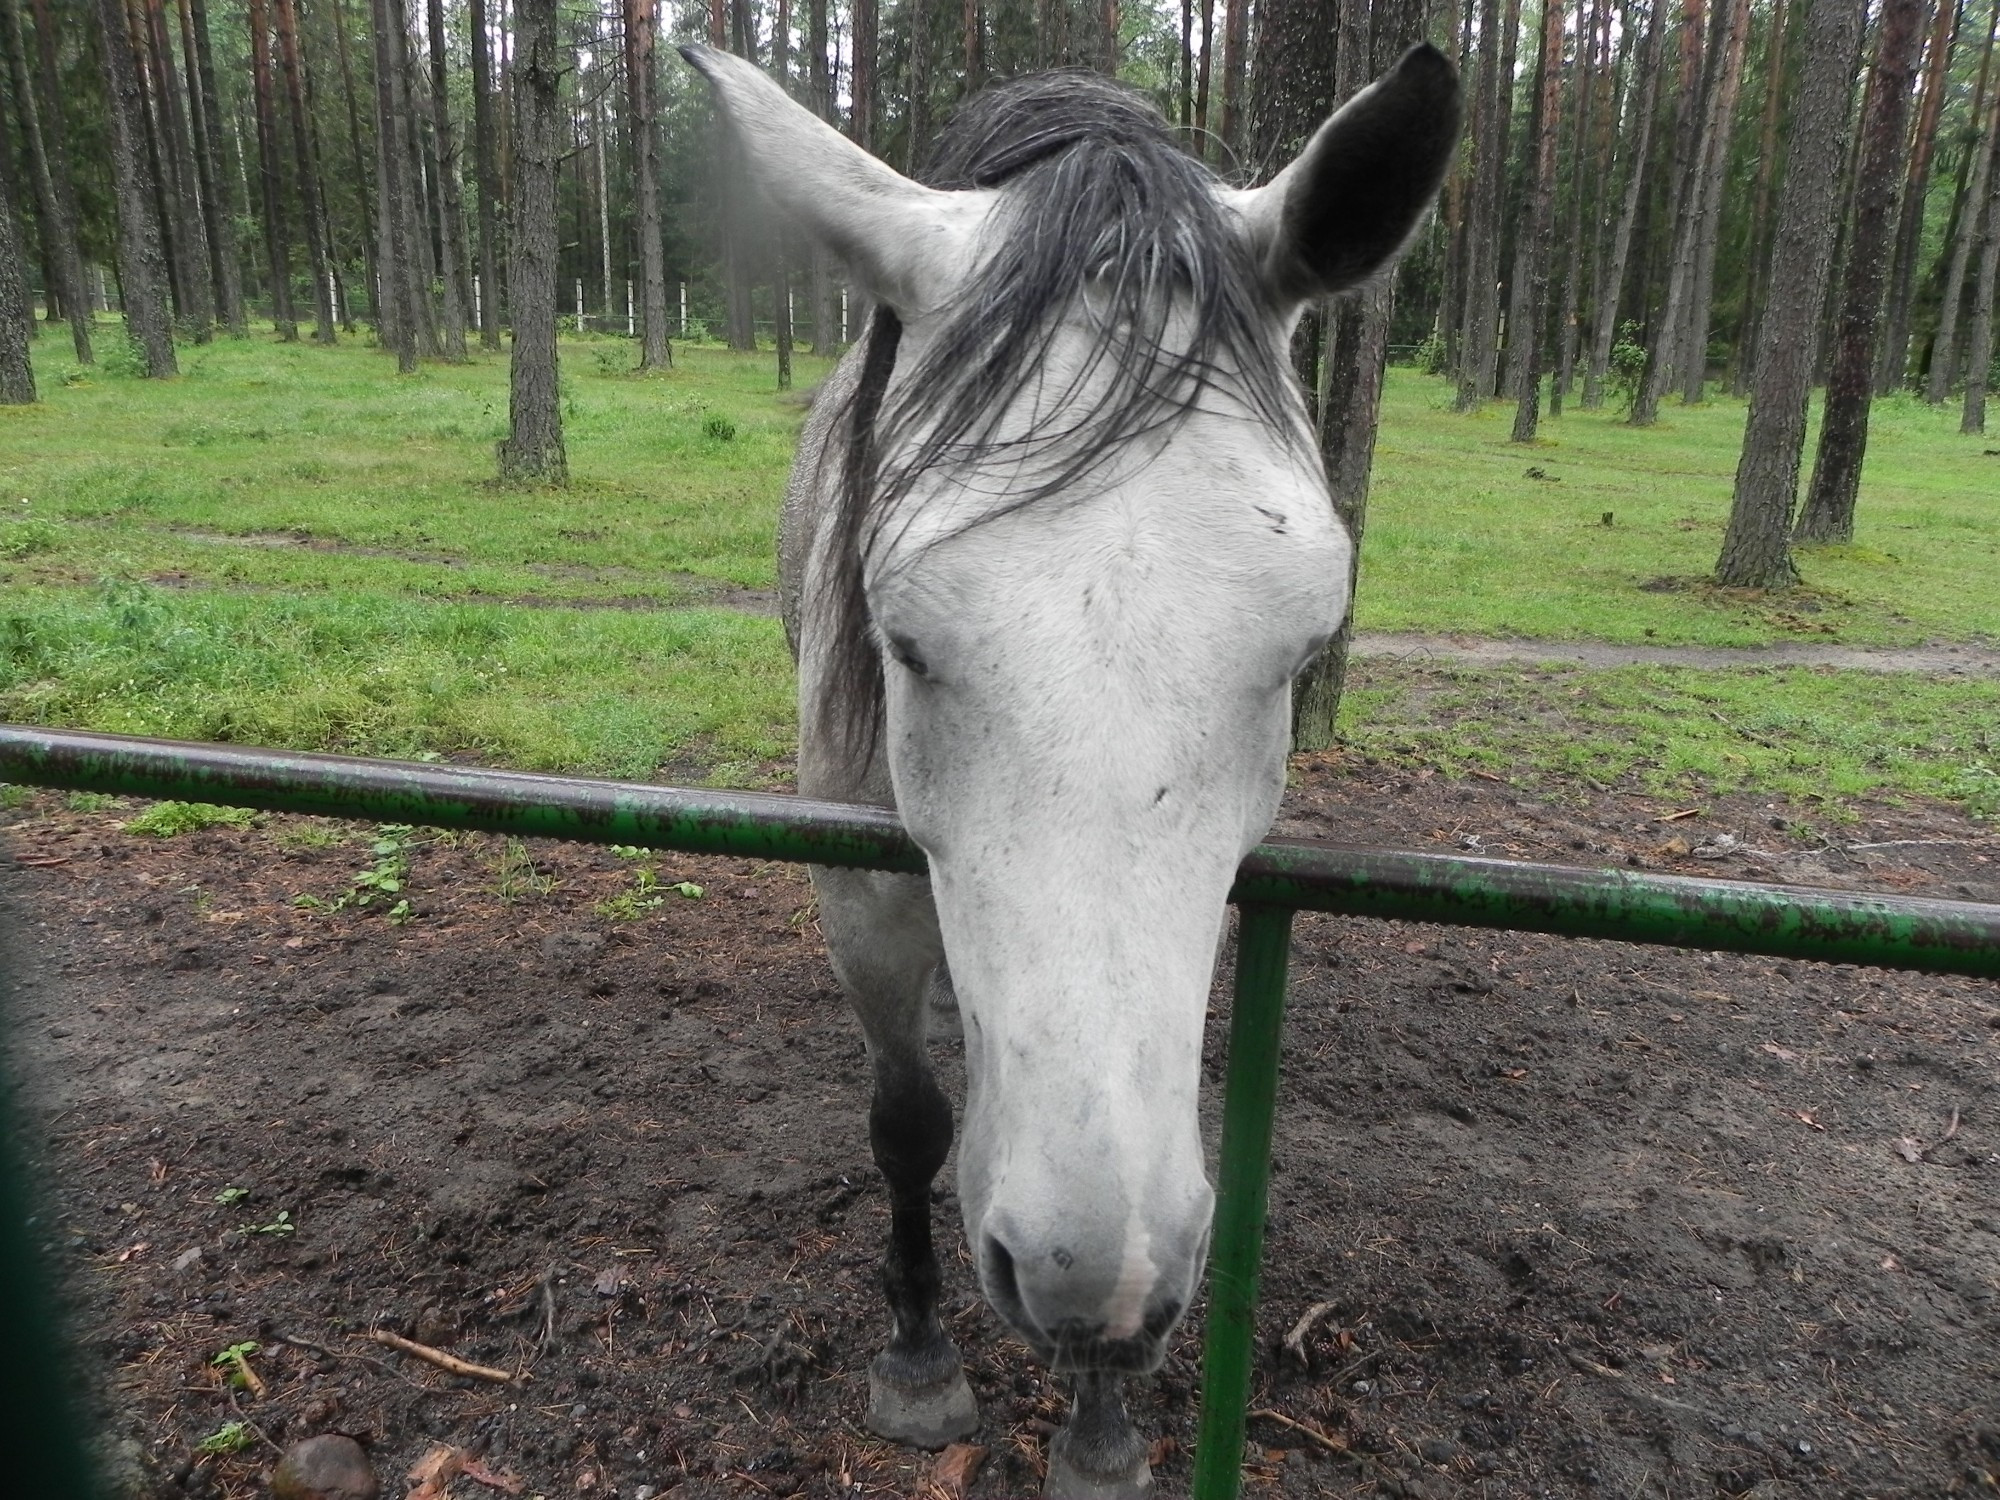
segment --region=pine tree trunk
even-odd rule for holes
[[[411,43],[409,14],[404,0],[387,0],[392,20],[391,45],[395,53],[394,86],[397,123],[395,131],[406,161],[398,185],[406,200],[402,209],[407,226],[405,273],[410,283],[408,297],[416,312],[419,349],[431,358],[442,358],[444,351],[438,315],[432,292],[440,277],[434,254],[432,194],[422,128],[423,98],[415,50]]]
[[[1225,152],[1236,152],[1242,144],[1243,93],[1247,67],[1249,0],[1224,0],[1224,44],[1221,95],[1220,135]]]
[[[1195,125],[1202,155],[1207,159],[1215,159],[1220,142],[1210,134],[1210,118],[1214,49],[1214,0],[1201,0],[1201,44],[1195,105]]]
[[[625,60],[628,122],[635,186],[635,230],[640,250],[640,370],[647,371],[672,367],[659,196],[658,141],[654,104],[656,82],[654,0],[623,0],[625,16]]]
[[[289,236],[281,186],[271,59],[268,0],[248,0],[254,107],[260,171],[261,204],[273,319],[279,339],[286,342],[296,341],[298,334],[291,298]]]
[[[461,192],[462,163],[449,105],[449,85],[442,0],[428,0],[427,14],[435,154],[440,193],[440,266],[443,295],[444,355],[449,361],[462,362],[467,358],[466,333],[470,309],[470,295],[466,280],[466,257],[463,244],[464,222]],[[605,298],[610,300],[608,242],[607,238]]]
[[[1712,318],[1714,280],[1728,173],[1730,148],[1749,36],[1750,0],[1729,0],[1729,16],[1722,44],[1721,72],[1705,130],[1695,267],[1680,358],[1683,403],[1691,405],[1703,401],[1707,372],[1709,335]]]
[[[1662,65],[1661,29],[1663,5],[1655,4],[1636,56],[1636,99],[1629,115],[1626,140],[1621,151],[1628,175],[1604,276],[1598,286],[1590,354],[1586,369],[1582,406],[1589,409],[1601,408],[1633,236],[1646,183],[1646,170],[1651,152],[1651,132]]]
[[[1533,442],[1539,424],[1544,310],[1547,298],[1560,128],[1564,13],[1562,0],[1543,0],[1540,52],[1537,65],[1537,138],[1531,178],[1526,191],[1527,210],[1520,228],[1521,249],[1516,262],[1516,277],[1524,287],[1518,327],[1511,332],[1520,352],[1516,376],[1516,411],[1511,437],[1517,443]]]
[[[385,346],[396,354],[399,373],[411,373],[417,368],[420,318],[415,296],[410,205],[413,201],[406,187],[410,159],[402,144],[397,95],[399,73],[394,33],[397,22],[393,0],[372,0],[371,17],[375,77],[379,248],[377,256],[378,321]]]
[[[227,199],[221,142],[221,123],[205,0],[180,0],[180,18],[188,60],[189,93],[194,123],[204,221],[210,255],[212,284],[219,316],[232,337],[247,338],[247,322],[243,299],[241,265],[235,224]]]
[[[331,6],[343,97],[348,126],[348,137],[365,278],[369,289],[370,309],[376,323],[378,338],[384,341],[381,324],[381,297],[374,217],[369,205],[370,175],[364,167],[358,107],[345,20],[346,0],[332,0]]]
[[[163,182],[172,219],[171,253],[175,256],[184,299],[183,319],[197,344],[212,340],[215,311],[206,235],[203,224],[193,152],[182,107],[173,49],[166,27],[163,0],[144,0],[143,12],[148,51],[157,89],[156,103],[166,170]]]
[[[905,125],[905,173],[912,176],[919,174],[926,160],[932,128],[931,106],[934,42],[930,17],[932,7],[923,0],[914,0],[904,6],[908,45],[906,74],[908,107]]]
[[[335,321],[328,249],[323,237],[324,214],[320,187],[309,134],[310,117],[306,102],[294,0],[273,0],[280,62],[285,80],[295,167],[301,193],[309,263],[314,287],[315,341],[328,345],[335,342]]]
[[[1562,296],[1556,321],[1557,366],[1550,397],[1550,417],[1559,417],[1573,381],[1579,331],[1587,215],[1585,206],[1592,201],[1603,174],[1586,170],[1592,147],[1592,135],[1597,129],[1599,83],[1608,66],[1610,0],[1596,0],[1579,40],[1575,78],[1576,105],[1570,113],[1574,121],[1571,157],[1569,215],[1563,238],[1566,249]],[[1599,61],[1600,38],[1606,55]],[[1584,10],[1579,6],[1580,26]]]
[[[1635,427],[1655,424],[1659,404],[1674,378],[1686,311],[1685,304],[1695,272],[1699,239],[1698,202],[1704,182],[1702,168],[1707,92],[1704,82],[1702,30],[1704,0],[1683,0],[1680,88],[1676,109],[1676,128],[1666,218],[1672,236],[1664,301],[1651,329],[1649,359],[1639,395],[1627,420]]]
[[[0,404],[25,405],[38,400],[30,353],[30,338],[35,318],[22,272],[24,263],[12,202],[0,186]]]
[[[726,336],[730,349],[747,353],[755,350],[753,290],[748,270],[741,197],[745,190],[739,145],[733,132],[724,131],[718,144],[720,217],[725,283]],[[726,43],[720,31],[722,0],[711,5],[711,45],[724,46],[747,58],[750,51],[749,18],[743,0],[728,0],[729,37]],[[864,81],[860,31],[865,3],[870,34],[869,51],[874,52],[875,0],[856,0],[854,13],[857,30],[855,72],[857,94],[855,108],[857,129],[866,121],[870,139],[861,143],[872,150],[872,103],[864,105],[859,93]],[[868,88],[873,92],[873,55],[866,68]]]
[[[468,20],[472,46],[476,210],[478,241],[479,330],[482,347],[496,351],[501,347],[498,257],[496,148],[492,101],[492,66],[484,0],[468,0]]]
[[[109,104],[108,117],[113,176],[117,207],[117,270],[127,332],[141,353],[147,377],[162,378],[178,375],[169,312],[165,258],[155,204],[155,186],[145,144],[144,103],[123,0],[95,0]]]
[[[1730,389],[1738,396],[1747,395],[1751,351],[1755,344],[1763,303],[1763,277],[1768,264],[1767,234],[1772,184],[1776,179],[1780,145],[1779,127],[1785,90],[1788,0],[1775,0],[1764,56],[1765,104],[1761,124],[1751,222],[1746,246],[1747,280],[1739,331],[1731,356]]]
[[[1351,598],[1360,559],[1394,298],[1394,278],[1384,276],[1336,300],[1319,389],[1319,442],[1333,505],[1351,540],[1347,582]],[[1336,72],[1337,96],[1342,103],[1424,36],[1428,18],[1425,0],[1340,0],[1343,55]],[[1352,643],[1352,607],[1330,643],[1296,680],[1293,691],[1293,749],[1320,750],[1334,744]],[[1275,24],[1268,10],[1261,25]],[[1292,0],[1305,12],[1307,0]]]
[[[1497,270],[1499,203],[1505,148],[1499,122],[1505,92],[1500,67],[1500,0],[1481,0],[1476,90],[1473,115],[1473,188],[1468,222],[1463,333],[1460,340],[1461,362],[1456,409],[1461,412],[1475,411],[1491,393],[1497,307],[1492,295]]]
[[[2000,158],[2000,87],[1990,91],[1976,141],[1969,148],[1970,169],[1960,199],[1960,209],[1939,305],[1939,319],[1933,342],[1925,394],[1927,402],[1940,406],[1947,398],[1956,373],[1958,327],[1966,279],[1980,235],[1981,217],[1980,206],[1986,200],[1988,183],[1995,175],[1996,158]],[[1989,56],[1993,45],[1989,37]]]
[[[1904,171],[1905,130],[1923,18],[1923,0],[1883,0],[1878,27],[1877,50],[1867,97],[1840,317],[1813,474],[1794,535],[1803,542],[1850,542],[1862,467],[1865,455],[1879,331],[1898,188]]]
[[[1993,361],[1996,277],[2000,277],[2000,173],[1989,173],[1989,192],[1985,215],[1985,237],[1973,306],[1961,434],[1984,434],[1985,430],[1985,407]]]
[[[1771,258],[1770,292],[1756,354],[1746,435],[1736,474],[1731,512],[1716,570],[1718,584],[1765,589],[1791,586],[1798,578],[1788,547],[1789,522],[1796,497],[1811,388],[1818,317],[1826,290],[1854,50],[1862,29],[1866,0],[1815,0],[1805,27],[1805,62],[1793,114],[1792,143],[1781,192]]]
[[[835,124],[832,92],[828,64],[827,0],[808,0],[808,85],[811,96],[809,103],[815,114],[830,124]],[[835,291],[828,254],[816,242],[812,250],[810,295],[813,320],[812,352],[817,356],[832,357],[840,341],[835,323]]]
[[[0,0],[4,7],[5,40],[16,103],[23,129],[38,219],[45,230],[54,278],[49,284],[61,304],[71,328],[75,356],[81,366],[93,363],[90,322],[90,303],[75,226],[63,193],[58,189],[55,170],[42,128],[37,90],[31,74],[19,0]]]
[[[557,325],[557,171],[566,143],[560,88],[566,56],[558,35],[557,0],[515,0],[516,54],[512,82],[514,101],[514,187],[510,250],[510,305],[513,315],[513,341],[510,368],[510,436],[500,446],[499,465],[502,479],[560,484],[567,480],[558,379]]]
[[[49,12],[49,0],[33,0],[40,94],[41,118],[47,163],[63,223],[71,227],[70,240],[74,244],[76,226],[81,223],[70,168],[66,125],[62,106],[63,92],[57,68],[54,24]],[[79,307],[87,331],[93,303],[86,279]],[[66,308],[66,316],[75,318],[80,312]],[[81,352],[78,361],[87,363]]]
[[[1912,303],[1921,248],[1932,161],[1948,85],[1949,71],[1961,8],[1956,0],[1932,0],[1935,11],[1933,28],[1928,41],[1921,100],[1913,133],[1888,287],[1881,350],[1874,376],[1876,394],[1887,394],[1901,387],[1908,368]]]

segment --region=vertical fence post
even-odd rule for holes
[[[476,275],[472,280],[473,306],[473,323],[476,328],[484,329],[484,317],[481,281]]]
[[[679,313],[680,335],[684,341],[688,335],[688,306],[687,285],[683,280],[679,285]]]
[[[1292,919],[1291,908],[1244,904],[1240,914],[1204,1356],[1203,1393],[1191,1491],[1196,1500],[1233,1500],[1239,1494],[1253,1351]]]
[[[627,333],[628,338],[636,336],[636,320],[634,302],[634,291],[632,281],[628,278],[625,283],[625,290]]]
[[[575,306],[576,332],[581,333],[585,328],[585,308],[582,278],[577,278],[574,283],[575,289]]]

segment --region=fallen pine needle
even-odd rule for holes
[[[445,1352],[382,1329],[375,1329],[368,1335],[372,1342],[412,1355],[452,1374],[503,1384],[514,1384],[518,1378],[509,1372],[463,1360]]]

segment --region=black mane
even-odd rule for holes
[[[868,334],[861,377],[844,413],[846,450],[837,503],[837,573],[824,626],[833,629],[832,680],[822,702],[821,732],[842,736],[858,760],[872,754],[882,710],[882,659],[868,615],[864,578],[867,556],[921,476],[976,464],[1003,447],[996,424],[1042,363],[1062,318],[1090,281],[1100,341],[1073,385],[1052,403],[1056,416],[1004,444],[1031,453],[1042,476],[973,525],[1054,496],[1095,471],[1134,438],[1180,421],[1225,372],[1239,401],[1282,441],[1307,441],[1295,380],[1269,332],[1270,316],[1248,247],[1216,197],[1213,173],[1183,150],[1159,112],[1141,95],[1092,72],[1047,73],[989,88],[971,99],[942,134],[919,180],[942,189],[1002,189],[1000,241],[945,315],[945,326],[918,366],[889,393],[902,329],[895,312],[878,306]],[[1190,321],[1186,334],[1167,339],[1167,319],[1178,301]]]

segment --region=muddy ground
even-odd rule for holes
[[[826,969],[800,871],[667,855],[630,921],[597,910],[635,882],[635,862],[604,849],[414,836],[404,890],[341,906],[380,859],[365,828],[290,817],[154,840],[120,830],[138,805],[82,812],[43,794],[11,814],[4,896],[18,953],[13,1062],[26,1083],[50,1229],[115,1465],[133,1495],[257,1495],[278,1446],[324,1430],[361,1437],[392,1495],[433,1441],[465,1446],[544,1496],[951,1495],[954,1475],[861,1431],[865,1366],[883,1329],[874,1276],[888,1214],[865,1146],[863,1049]],[[1252,1494],[1439,1496],[1921,1496],[1991,1492],[2000,1479],[2000,990],[1983,982],[1310,916],[1299,919],[1249,1467]],[[1678,806],[1615,791],[1572,798],[1326,760],[1305,768],[1284,832],[2000,900],[2000,839],[1939,809],[1865,808],[1858,824],[1745,799]],[[971,1495],[1032,1493],[1060,1394],[979,1303],[946,1176],[947,1316],[986,1418]],[[1202,1320],[1196,1307],[1164,1368],[1135,1392],[1168,1495],[1186,1489]],[[507,1387],[449,1375],[365,1339],[382,1328],[522,1376]],[[232,1389],[214,1356],[243,1343],[262,1391]],[[1207,1065],[1216,1079],[1228,996],[1218,988]],[[1322,1303],[1295,1359],[1280,1340]],[[240,1452],[198,1452],[227,1430]]]

